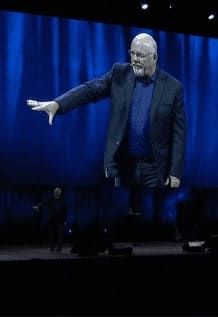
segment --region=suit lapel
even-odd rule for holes
[[[166,82],[165,77],[161,71],[159,71],[157,75],[157,77],[154,89],[152,101],[151,106],[150,121],[151,123],[154,118],[154,116],[156,112],[161,99],[164,91]]]
[[[126,104],[128,108],[128,111],[131,103],[131,101],[132,96],[135,80],[135,76],[133,70],[131,69],[128,75],[127,79],[126,96]]]

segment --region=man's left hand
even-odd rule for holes
[[[170,175],[167,179],[165,183],[166,186],[170,185],[168,186],[171,188],[177,188],[179,187],[181,182],[180,179],[177,178],[177,177]]]

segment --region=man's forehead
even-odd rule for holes
[[[153,43],[150,41],[143,39],[145,40],[139,39],[135,39],[137,40],[133,41],[131,46],[134,47],[138,47],[136,48],[142,49],[146,51],[150,51],[149,52],[153,50],[154,48]]]

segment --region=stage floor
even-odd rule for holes
[[[69,245],[65,245],[61,253],[53,253],[45,246],[12,245],[1,247],[0,256],[0,268],[1,296],[0,315],[27,316],[72,316],[79,315],[91,316],[95,315],[102,316],[131,316],[135,315],[146,316],[218,316],[217,286],[218,282],[218,255],[204,252],[183,252],[183,242],[154,241],[156,242],[135,243],[132,255],[110,255],[107,250],[95,256],[80,256],[72,252]]]
[[[70,260],[77,259],[82,257],[86,257],[107,258],[121,256],[126,256],[124,255],[113,255],[109,254],[108,249],[95,255],[87,255],[81,256],[76,253],[72,253],[70,245],[65,245],[60,253],[51,252],[47,246],[31,245],[8,245],[0,247],[0,261],[18,261],[43,260]],[[158,242],[153,242],[141,243],[133,243],[133,248],[132,257],[142,256],[161,255],[184,255],[187,253],[183,251],[182,242]],[[128,244],[120,242],[118,243],[114,243],[115,246],[124,247]]]

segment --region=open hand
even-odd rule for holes
[[[59,107],[58,103],[54,101],[40,101],[29,99],[26,101],[28,106],[32,107],[32,110],[37,111],[43,111],[47,113],[49,117],[49,125],[52,125],[54,117]]]

